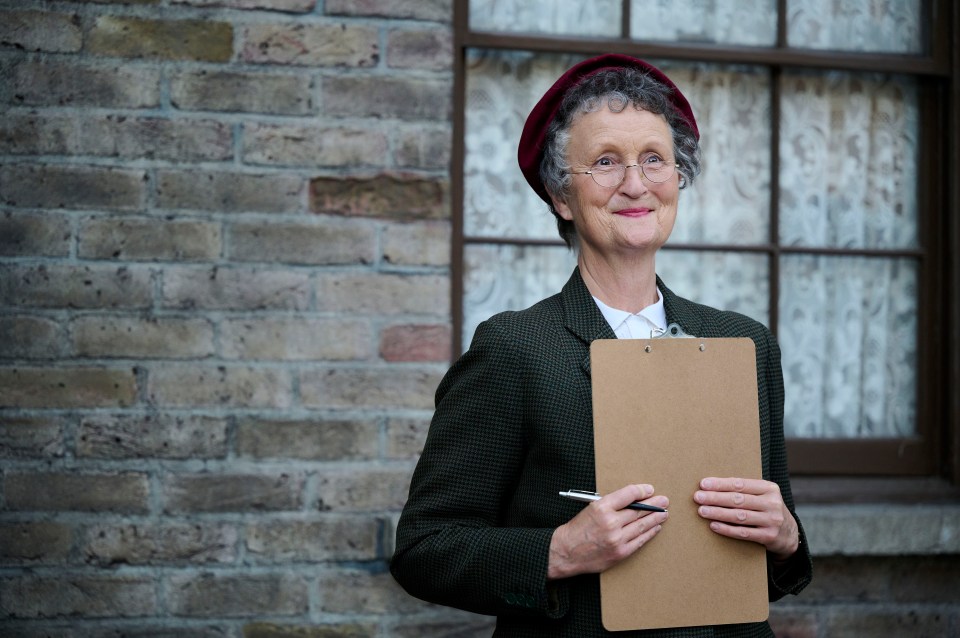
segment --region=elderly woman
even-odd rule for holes
[[[656,252],[670,236],[676,217],[679,193],[699,172],[699,132],[689,104],[674,84],[654,66],[628,56],[604,55],[573,66],[548,90],[529,116],[520,141],[519,162],[527,181],[549,205],[564,241],[577,251],[578,265],[562,291],[524,311],[500,313],[479,326],[469,349],[448,372],[437,391],[435,414],[398,528],[391,573],[410,594],[429,601],[498,617],[495,636],[608,636],[601,623],[598,574],[635,553],[658,534],[670,534],[669,512],[647,512],[626,508],[635,500],[666,509],[671,499],[694,499],[705,524],[715,533],[762,544],[767,550],[769,599],[799,592],[811,579],[811,561],[792,502],[782,429],[783,391],[778,346],[768,329],[744,316],[699,305],[675,295],[655,273]],[[763,479],[705,477],[694,494],[658,494],[651,484],[626,485],[587,505],[557,498],[558,489],[595,485],[590,375],[584,363],[594,339],[647,338],[664,330],[675,322],[688,334],[704,337],[749,337],[756,343]],[[644,636],[773,636],[765,622],[636,632]]]

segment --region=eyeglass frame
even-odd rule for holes
[[[680,168],[680,164],[676,162],[673,163],[674,171],[663,180],[657,181],[649,177],[645,172],[643,168],[644,164],[640,162],[628,165],[622,165],[622,175],[619,181],[612,185],[608,186],[598,183],[594,171],[590,170],[584,171],[568,171],[567,174],[576,175],[590,175],[595,184],[602,188],[617,188],[626,180],[626,170],[633,167],[638,167],[642,177],[646,178],[650,183],[659,184],[667,182],[674,173]],[[665,167],[670,165],[668,162],[664,162]]]

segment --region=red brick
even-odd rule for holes
[[[449,325],[402,325],[386,327],[381,334],[380,347],[381,356],[388,361],[434,361],[438,362],[449,361],[451,357],[451,331]]]

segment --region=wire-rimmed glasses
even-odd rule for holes
[[[570,174],[585,174],[590,175],[596,184],[605,188],[615,188],[625,180],[626,168],[639,167],[643,176],[652,183],[662,183],[668,180],[674,173],[679,164],[667,162],[656,156],[652,156],[639,163],[627,165],[616,163],[597,166],[591,170],[583,171],[570,171]]]

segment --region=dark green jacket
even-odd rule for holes
[[[606,632],[600,623],[599,578],[593,573],[547,584],[548,547],[555,528],[571,519],[584,505],[556,496],[561,489],[595,489],[589,345],[595,339],[616,339],[576,269],[561,292],[523,311],[500,313],[479,326],[469,350],[453,365],[437,389],[435,414],[397,530],[396,549],[390,568],[395,578],[410,594],[431,602],[498,616],[496,636],[772,636],[767,623],[638,632]],[[689,334],[702,337],[749,337],[756,343],[763,477],[779,484],[788,507],[793,510],[782,429],[783,387],[779,349],[772,334],[758,322],[736,313],[719,311],[675,296],[659,279],[668,323],[677,323]],[[768,569],[770,600],[798,592],[811,580],[812,564],[801,526],[801,548],[785,568]]]

